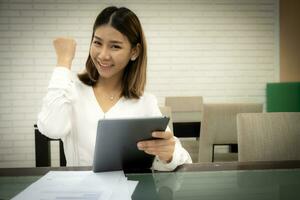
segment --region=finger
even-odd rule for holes
[[[153,155],[159,155],[161,154],[168,153],[172,154],[173,150],[172,152],[172,149],[168,148],[170,149],[166,148],[147,148],[143,149],[138,149],[142,151],[143,151],[148,154]]]
[[[159,146],[163,146],[167,145],[167,142],[164,140],[149,140],[147,141],[143,141],[138,143],[138,147],[143,148],[155,147]]]
[[[168,155],[169,156],[173,154],[172,151],[168,151],[170,150],[163,152],[158,151],[155,149],[146,149],[148,150],[144,150],[144,152],[151,155],[160,156]]]
[[[173,155],[173,152],[169,151],[163,152],[158,152],[150,150],[148,150],[144,151],[144,152],[150,155],[154,155],[156,156],[161,160],[166,161],[170,161]]]
[[[150,146],[142,148],[145,150],[149,150],[147,149],[151,150],[155,150],[156,149],[158,151],[162,150],[165,151],[167,149],[172,149],[175,147],[172,145],[164,145],[160,146],[151,146],[150,148]]]
[[[164,139],[154,140],[142,141],[137,144],[139,148],[149,148],[154,147],[152,148],[156,147],[156,148],[164,146],[171,146],[169,145],[173,146],[175,145],[175,141],[172,137],[171,139]]]
[[[151,151],[147,150],[144,151],[144,152],[150,155],[155,155],[156,156],[157,155],[156,152]]]
[[[173,133],[169,131],[163,132],[165,131],[156,131],[152,133],[152,137],[164,139],[168,139],[172,137],[173,137]]]
[[[168,153],[173,154],[173,153],[175,149],[175,145],[170,144],[172,145],[167,145],[156,147],[146,147],[141,149],[139,149],[144,151],[151,152],[153,154],[158,155],[162,153]]]

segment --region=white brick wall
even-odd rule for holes
[[[57,36],[65,35],[75,37],[78,43],[73,69],[74,73],[84,67],[88,51],[93,22],[99,11],[108,5],[127,6],[136,12],[142,22],[148,43],[149,57],[147,90],[157,95],[160,104],[164,103],[164,96],[191,95],[202,95],[205,102],[264,102],[266,82],[277,81],[279,76],[278,19],[278,0],[157,0],[153,1],[145,0],[108,1],[92,0],[0,0],[0,167],[34,166],[34,134],[33,127],[45,93],[49,78],[55,64],[55,53],[52,47],[52,40]],[[58,150],[53,150],[54,154],[58,154]]]

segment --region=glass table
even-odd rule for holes
[[[132,196],[132,199],[154,200],[165,199],[175,199],[182,200],[203,199],[207,200],[212,199],[246,199],[253,200],[260,199],[269,200],[279,199],[300,199],[300,161],[283,161],[279,162],[252,162],[242,163],[238,162],[226,163],[206,163],[190,164],[181,166],[172,172],[135,173],[125,172],[129,180],[138,180],[139,182]],[[50,168],[24,168],[0,169],[0,199],[9,199],[16,195],[49,171],[51,170],[56,171],[91,170],[91,167],[68,167]]]

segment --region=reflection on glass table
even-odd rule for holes
[[[300,161],[278,162],[233,163],[212,163],[185,165],[181,167],[174,172],[133,173],[125,173],[129,180],[138,180],[139,182],[131,198],[137,200],[141,199],[146,200],[161,200],[176,199],[180,200],[205,199],[247,199],[251,200],[262,199],[278,199],[300,199]],[[0,199],[9,199],[17,194],[51,170],[91,170],[90,166],[86,168],[79,167],[75,168],[40,168],[0,169]]]
[[[233,199],[247,199],[251,200],[260,199],[268,199],[272,200],[277,199],[300,199],[300,169],[291,169],[287,170],[281,169],[275,169],[277,170],[229,171],[184,172],[168,173],[145,174],[141,175],[128,175],[130,180],[139,180],[140,182],[131,199],[158,199],[169,200],[173,199],[179,200],[183,199],[187,200],[198,199],[212,199],[216,200]]]

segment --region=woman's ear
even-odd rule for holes
[[[130,60],[133,61],[135,61],[139,55],[141,50],[141,45],[139,43],[133,48],[132,49],[131,56]]]

